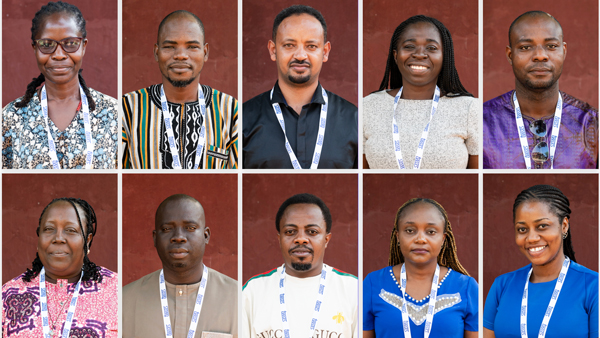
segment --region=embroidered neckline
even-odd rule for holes
[[[416,300],[406,293],[405,295],[400,295],[403,296],[414,302],[419,303],[424,302],[425,300],[429,299],[430,295],[427,295],[427,296],[420,300]],[[393,267],[390,267],[390,275],[400,291],[402,289],[401,288],[398,281],[395,276],[393,272]],[[437,287],[439,289],[442,285],[442,284],[448,276],[452,270],[452,269],[448,267],[448,271],[439,283]]]

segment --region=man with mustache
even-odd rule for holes
[[[198,82],[204,63],[208,60],[209,48],[205,40],[204,27],[200,19],[191,12],[180,10],[167,15],[159,25],[157,41],[154,47],[154,55],[162,75],[162,84],[158,84],[123,95],[123,131],[122,135],[123,153],[123,168],[144,169],[223,169],[237,168],[237,130],[238,108],[236,99],[206,85],[200,85]]]
[[[285,338],[294,337],[344,338],[357,337],[357,303],[358,287],[356,277],[331,267],[323,263],[325,250],[331,238],[332,219],[329,209],[321,199],[311,194],[300,194],[291,197],[282,204],[277,213],[276,226],[280,246],[284,261],[282,266],[249,279],[243,287],[243,315],[242,334],[243,338],[267,337],[278,337]]]
[[[276,62],[278,73],[278,80],[272,89],[244,103],[243,148],[244,168],[307,169],[339,168],[344,169],[357,168],[358,138],[357,107],[340,97],[324,89],[319,82],[319,76],[323,63],[328,61],[331,45],[327,38],[327,27],[324,19],[320,12],[308,6],[295,5],[281,11],[276,17],[273,26],[272,39],[267,43],[271,59]]]
[[[483,167],[487,169],[537,169],[598,168],[598,111],[589,105],[559,90],[559,80],[567,51],[567,44],[563,40],[563,30],[558,21],[548,13],[532,10],[521,15],[511,25],[509,31],[509,44],[506,48],[506,55],[515,75],[515,90],[484,103],[484,146]]]
[[[205,246],[210,240],[210,230],[205,224],[205,215],[201,204],[191,196],[180,194],[169,196],[160,204],[155,215],[154,245],[161,260],[163,268],[123,287],[123,337],[161,337],[198,338],[215,337],[220,338],[237,337],[237,281],[203,265]]]

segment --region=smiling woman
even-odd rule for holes
[[[41,74],[28,85],[24,96],[8,104],[3,110],[3,145],[2,152],[4,169],[90,169],[95,168],[112,169],[116,168],[117,155],[117,115],[116,100],[92,89],[88,88],[81,74],[81,68],[87,45],[86,22],[77,6],[60,2],[50,2],[38,11],[32,21],[31,33],[31,44]]]
[[[42,212],[36,232],[38,236],[37,253],[31,269],[3,285],[2,290],[3,305],[2,322],[3,337],[37,337],[49,335],[51,337],[117,337],[118,322],[117,317],[117,275],[108,269],[97,266],[87,258],[97,229],[96,215],[92,207],[84,200],[72,198],[60,198],[52,201]]]
[[[384,77],[378,91],[366,97],[363,104],[364,117],[363,138],[364,152],[363,167],[377,169],[461,169],[478,167],[479,136],[478,129],[479,103],[461,84],[454,63],[454,50],[450,33],[444,25],[434,18],[418,15],[408,19],[398,26],[392,36]]]

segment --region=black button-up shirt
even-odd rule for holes
[[[273,109],[272,103],[276,102],[280,104],[284,120],[288,140],[302,168],[309,170],[316,144],[319,126],[321,106],[324,102],[320,83],[313,95],[311,102],[303,106],[300,114],[296,113],[287,103],[277,83],[274,88],[272,100],[270,98],[270,91],[261,94],[244,103],[243,108],[243,168],[248,169],[256,168],[293,169],[291,161],[285,147],[285,137]],[[328,91],[328,107],[325,134],[318,169],[345,169],[358,168],[358,115],[357,106]]]

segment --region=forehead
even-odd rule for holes
[[[399,223],[406,222],[418,222],[437,223],[444,224],[444,217],[438,208],[430,203],[424,202],[418,202],[409,206],[403,211],[399,220]]]
[[[158,213],[156,221],[156,225],[158,225],[170,222],[181,221],[185,221],[204,222],[204,211],[200,204],[194,201],[186,199],[180,199],[182,200],[169,201],[163,206],[161,212]]]
[[[67,37],[79,36],[80,31],[73,16],[66,13],[59,12],[61,13],[54,13],[46,17],[41,24],[36,38],[45,38],[50,37],[47,35],[52,35],[58,33],[66,33]]]
[[[280,222],[280,226],[291,225],[302,226],[313,225],[317,225],[325,230],[326,224],[321,210],[318,205],[312,204],[294,204],[287,207],[284,212]]]
[[[538,39],[557,39],[562,40],[563,36],[562,30],[558,23],[551,17],[546,15],[537,15],[533,16],[530,16],[520,19],[513,27],[510,38],[512,44],[520,40],[529,39],[533,40]]]
[[[441,36],[436,26],[431,23],[427,22],[416,22],[418,23],[411,24],[406,27],[400,35],[399,42],[409,39],[413,39],[422,38],[430,40],[434,40],[441,43]]]
[[[516,218],[527,217],[539,218],[543,216],[544,217],[549,217],[548,215],[555,216],[551,209],[550,205],[548,203],[541,201],[534,200],[530,201],[527,201],[518,206],[516,210]]]
[[[204,43],[204,35],[197,21],[188,15],[182,15],[173,16],[167,20],[159,32],[158,37],[160,43],[166,40],[177,41],[179,40],[190,41],[196,40]]]
[[[324,31],[320,22],[314,16],[307,14],[296,14],[288,17],[282,21],[277,30],[277,34],[276,39],[279,41],[288,39],[301,40],[324,40]]]
[[[78,224],[77,215],[74,208],[69,202],[65,201],[58,201],[53,203],[48,207],[43,216],[42,222],[54,219],[59,217],[62,218],[67,218],[71,222]],[[85,219],[85,214],[81,206],[75,204],[78,210],[79,216],[83,223]]]

